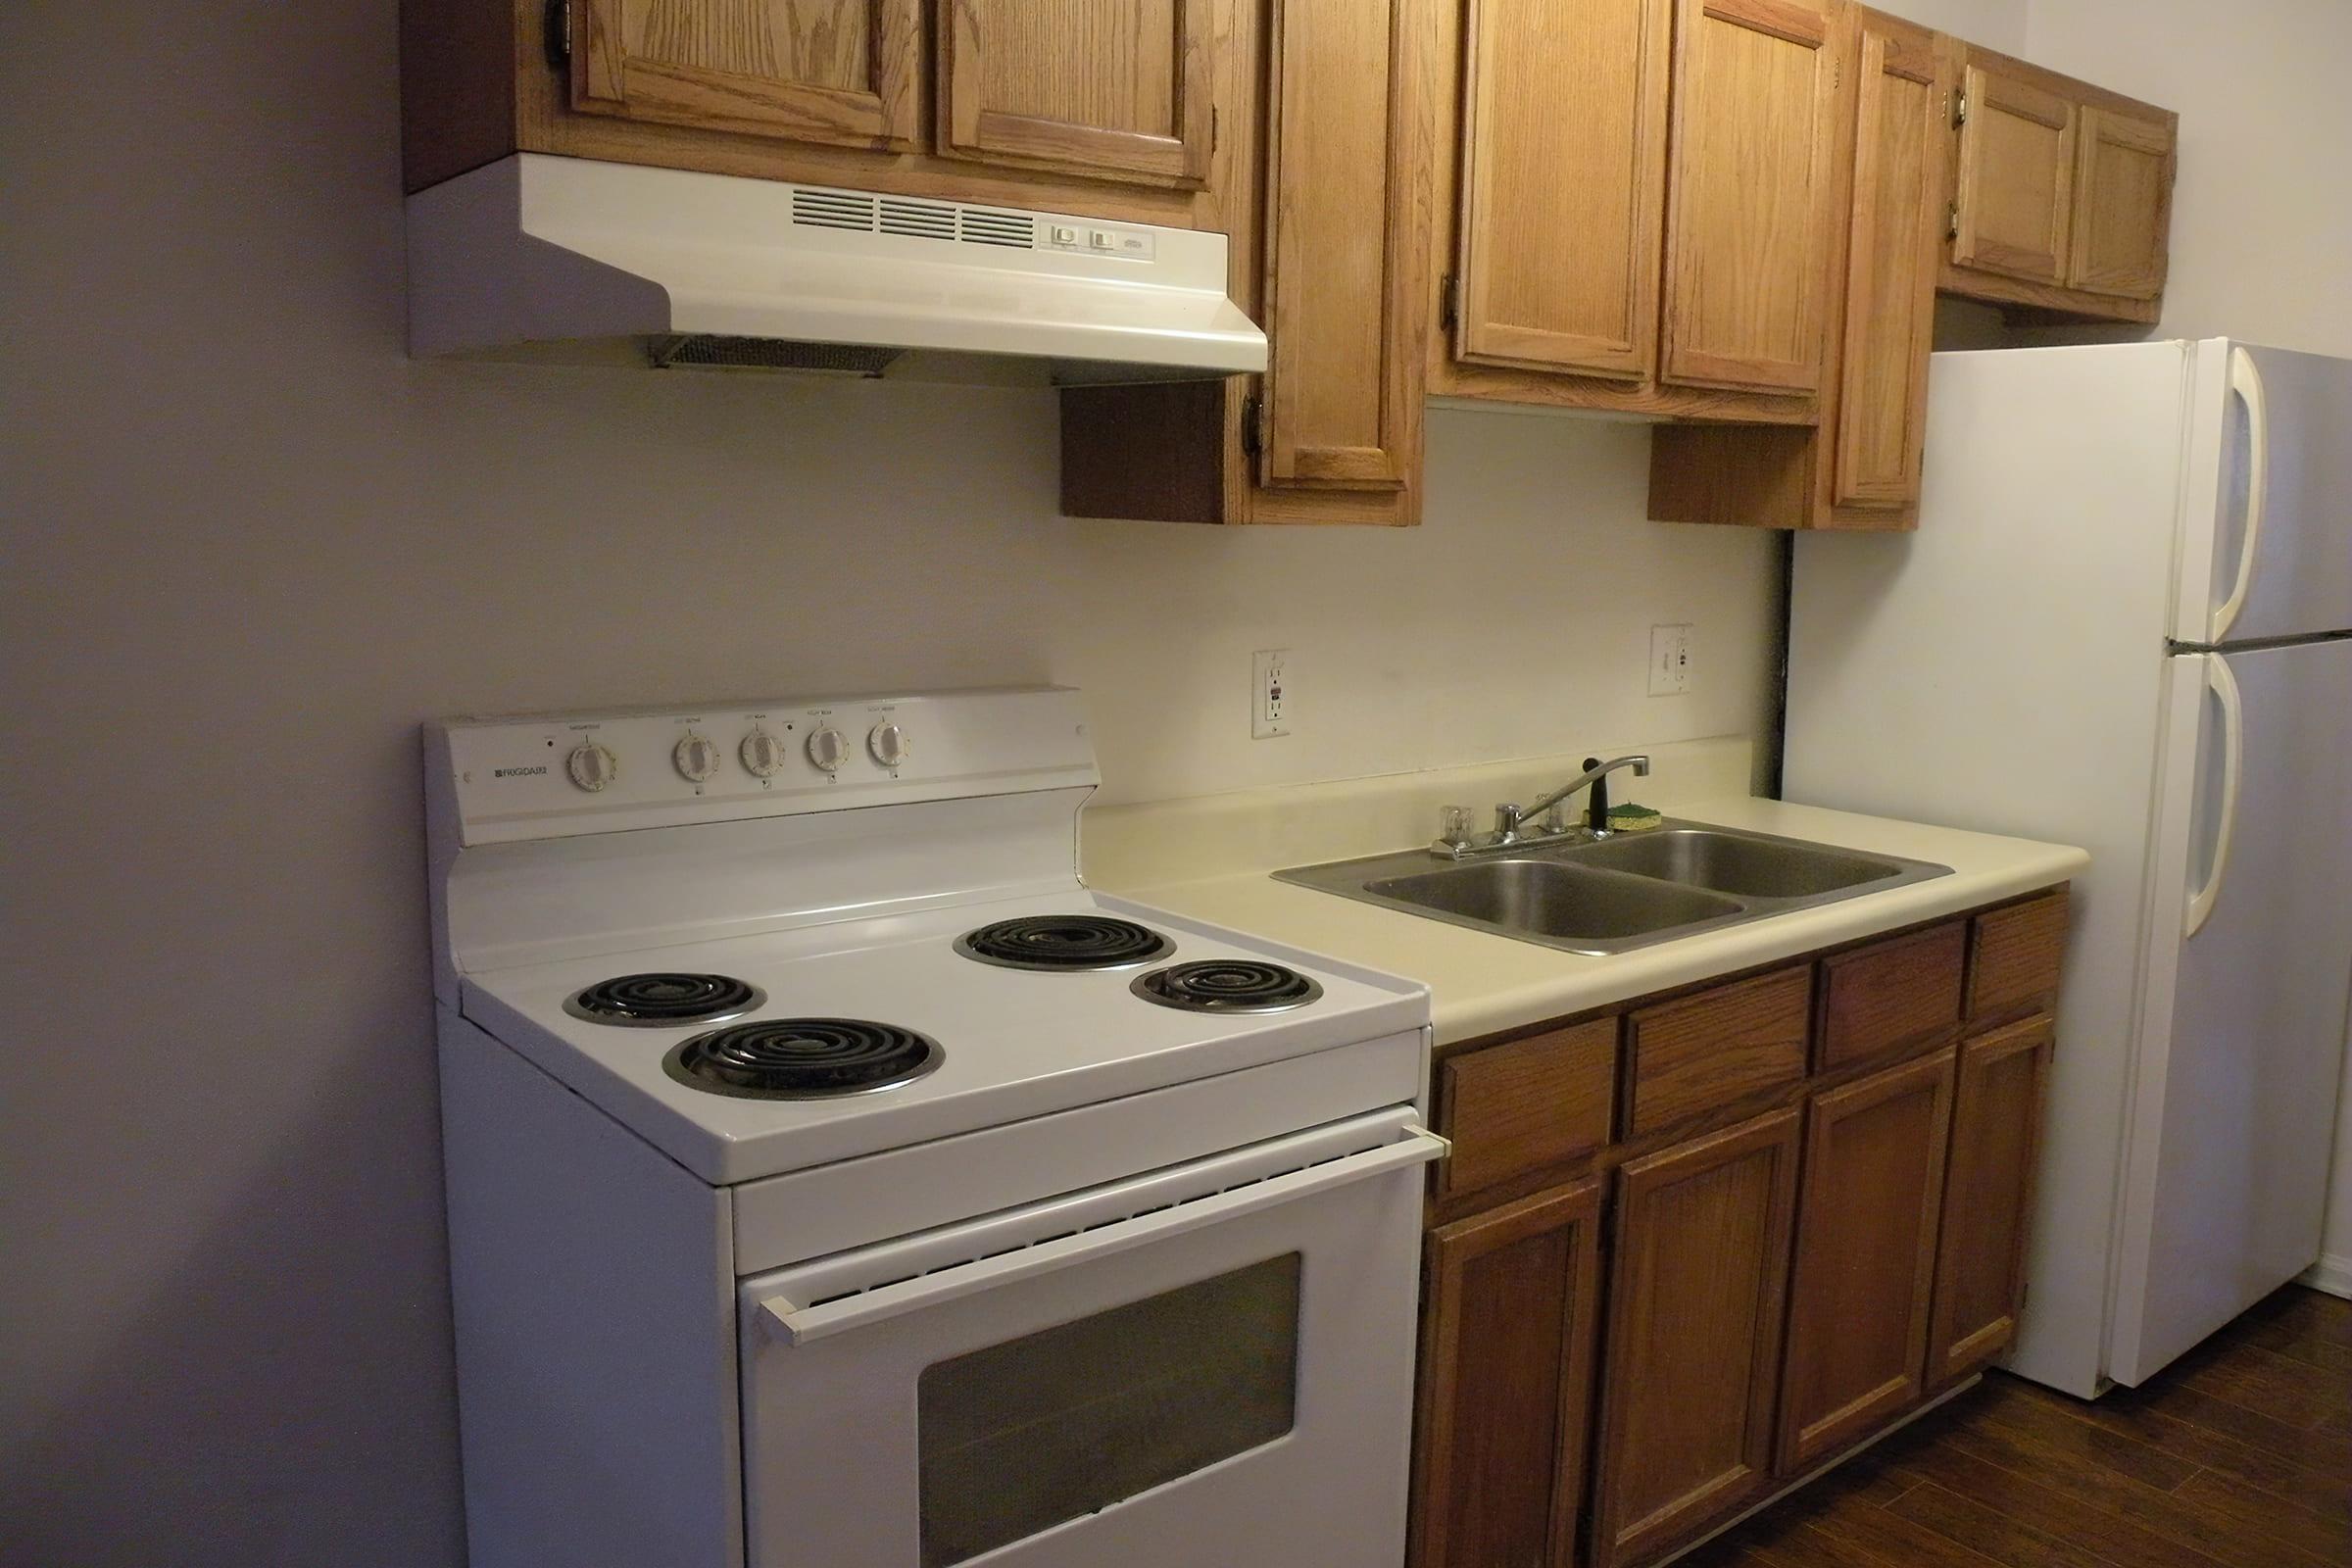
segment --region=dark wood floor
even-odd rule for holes
[[[1996,1372],[1980,1387],[1682,1561],[1693,1568],[2343,1568],[2352,1565],[2352,1303],[2290,1286],[2139,1390],[2117,1390],[2089,1404]]]

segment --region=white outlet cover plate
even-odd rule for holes
[[[1650,696],[1684,695],[1690,690],[1690,655],[1691,627],[1688,622],[1651,626],[1647,691]]]
[[[1291,734],[1295,718],[1296,698],[1289,681],[1289,650],[1264,650],[1253,653],[1251,689],[1251,735],[1253,739],[1277,738]]]

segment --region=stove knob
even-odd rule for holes
[[[702,783],[710,779],[718,769],[721,760],[720,749],[710,740],[694,732],[689,732],[678,741],[673,750],[673,761],[679,773],[690,782]]]
[[[828,773],[834,773],[842,766],[847,755],[847,745],[840,732],[828,726],[821,726],[809,734],[807,743],[807,753],[811,764]]]
[[[760,728],[756,728],[744,737],[739,749],[742,761],[746,769],[756,776],[763,779],[771,777],[783,767],[788,756],[788,750],[782,740]]]
[[[615,780],[618,772],[617,759],[612,752],[597,742],[584,742],[569,753],[566,761],[567,772],[575,785],[588,792],[600,792]]]
[[[903,728],[896,723],[886,722],[873,728],[867,739],[868,750],[874,760],[884,767],[895,769],[903,764],[908,753],[909,744]]]

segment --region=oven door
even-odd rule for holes
[[[1446,1147],[1401,1106],[973,1221],[743,1280],[740,1286],[747,1515],[750,1568],[1180,1568],[1220,1562],[1308,1568],[1386,1568],[1403,1556],[1423,1164]]]

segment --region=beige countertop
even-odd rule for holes
[[[1317,833],[1300,836],[1299,853],[1250,865],[1186,849],[1216,814],[1248,811],[1248,803],[1167,809],[1117,808],[1102,824],[1104,843],[1088,849],[1089,882],[1106,893],[1421,981],[1431,987],[1439,1044],[1481,1037],[1896,929],[2067,881],[2088,866],[2088,855],[2076,848],[1836,811],[1731,793],[1691,798],[1692,789],[1727,782],[1740,763],[1688,742],[1675,776],[1658,784],[1628,779],[1620,792],[1686,818],[1950,865],[1953,874],[1607,956],[1570,954],[1270,879],[1273,868],[1404,848],[1394,835],[1395,802],[1377,825],[1355,786],[1355,808],[1317,807]],[[1337,850],[1322,819],[1326,810],[1353,817],[1360,831],[1390,830],[1390,838]],[[1245,835],[1261,858],[1285,839],[1259,815],[1259,831]],[[1298,811],[1297,792],[1288,792],[1276,814]]]

